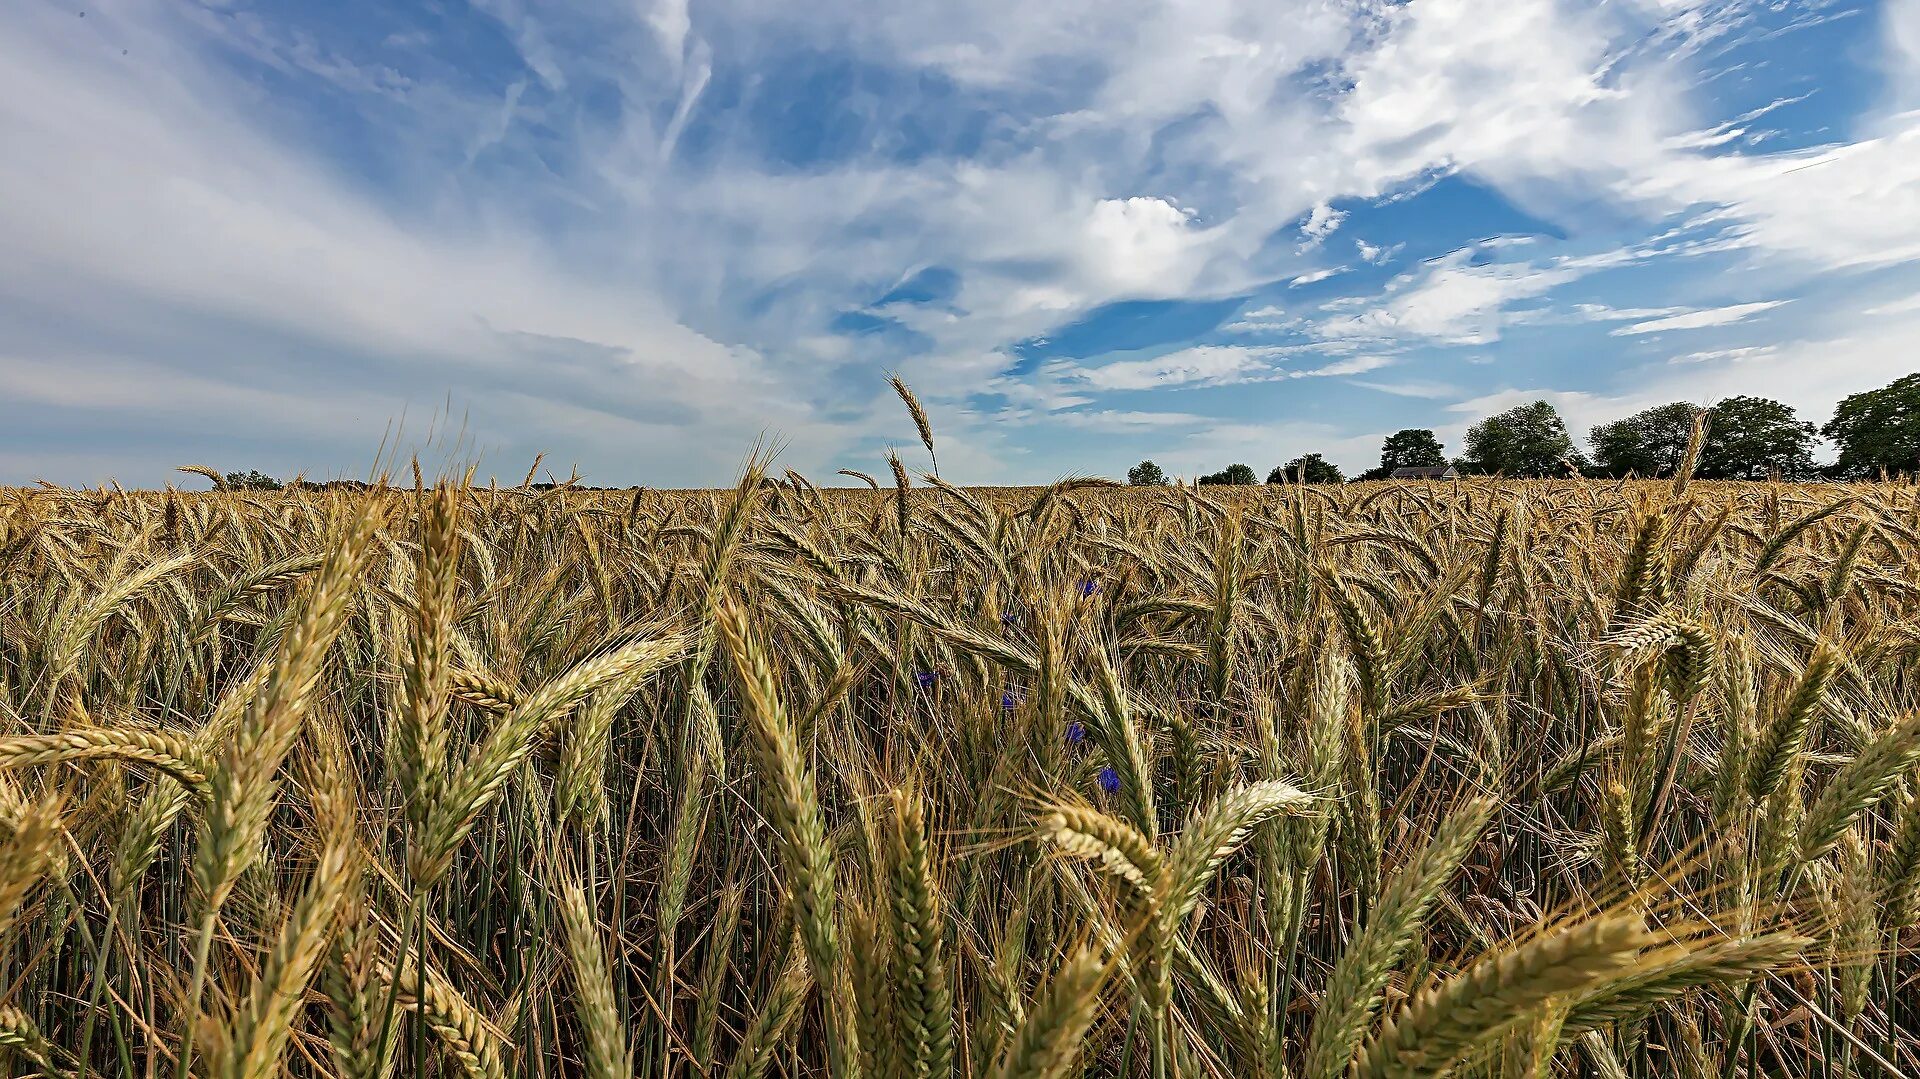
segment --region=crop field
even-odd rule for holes
[[[673,493],[478,488],[455,479],[362,490],[163,492],[45,489],[0,491],[0,1063],[18,1074],[178,1077],[1032,1077],[1920,1076],[1913,926],[1920,893],[1920,486],[1468,480],[1313,487],[959,489],[896,469],[882,489],[824,490],[754,459],[736,490]]]

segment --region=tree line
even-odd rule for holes
[[[1431,429],[1404,429],[1385,438],[1379,466],[1356,475],[1353,480],[1384,479],[1400,468],[1441,468],[1451,464],[1461,473],[1515,477],[1586,476],[1615,478],[1671,475],[1683,465],[1697,423],[1705,426],[1692,474],[1703,479],[1853,480],[1920,471],[1920,374],[1911,374],[1881,388],[1845,397],[1824,427],[1800,419],[1791,406],[1765,397],[1734,396],[1705,409],[1682,401],[1653,407],[1588,430],[1591,457],[1576,445],[1554,406],[1545,399],[1519,405],[1477,422],[1466,432],[1464,453],[1450,461]],[[1345,483],[1343,471],[1317,453],[1306,453],[1270,470],[1266,483]],[[1235,464],[1197,479],[1201,485],[1252,485],[1258,476],[1249,465]],[[1128,471],[1129,483],[1138,486],[1170,483],[1162,468],[1148,459]],[[1833,463],[1821,467],[1813,458],[1816,440],[1823,435],[1839,450]]]

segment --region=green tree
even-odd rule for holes
[[[1569,465],[1577,469],[1585,467],[1585,458],[1574,446],[1562,420],[1550,402],[1541,400],[1529,404],[1517,406],[1483,420],[1471,427],[1466,436],[1466,451],[1462,466],[1474,472],[1521,477],[1562,475]]]
[[[1168,478],[1160,467],[1151,460],[1145,460],[1128,471],[1128,484],[1135,486],[1159,486],[1167,484]]]
[[[238,472],[227,473],[225,477],[225,487],[237,490],[277,490],[283,487],[282,481],[253,469],[244,473]]]
[[[1256,475],[1249,465],[1236,463],[1221,471],[1203,476],[1199,480],[1200,485],[1252,485],[1257,482]]]
[[[1920,466],[1920,372],[1900,378],[1882,388],[1849,396],[1840,402],[1832,419],[1820,431],[1837,444],[1840,452],[1832,470],[1837,477],[1850,479],[1870,477],[1882,472],[1907,472]]]
[[[1809,477],[1817,470],[1811,454],[1817,430],[1813,424],[1799,419],[1793,409],[1783,403],[1759,397],[1737,396],[1725,399],[1714,406],[1696,474],[1708,479],[1755,479],[1777,474],[1783,479],[1797,480]]]
[[[1310,484],[1336,484],[1344,482],[1344,476],[1338,467],[1327,461],[1318,453],[1310,453],[1294,459],[1272,470],[1266,480],[1267,484],[1282,484],[1293,483],[1304,477],[1304,482]]]
[[[1647,478],[1673,474],[1682,463],[1691,435],[1697,407],[1688,403],[1678,402],[1646,409],[1620,420],[1595,426],[1589,431],[1596,467],[1606,475],[1617,477],[1632,474]]]
[[[1382,448],[1380,468],[1386,475],[1399,468],[1416,467],[1443,467],[1446,463],[1442,444],[1430,429],[1404,429],[1386,438]]]

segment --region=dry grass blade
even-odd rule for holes
[[[898,374],[889,377],[889,382],[907,409],[922,442],[928,451],[936,476],[938,472],[937,457],[934,448],[934,440],[931,424],[921,403],[906,382]]]

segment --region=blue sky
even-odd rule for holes
[[[535,453],[602,484],[724,484],[759,436],[784,445],[782,463],[824,478],[917,442],[883,378],[898,370],[931,408],[945,476],[965,482],[1043,482],[1072,473],[1117,475],[1145,456],[1182,475],[1321,452],[1353,471],[1374,463],[1384,433],[1430,425],[1454,451],[1474,418],[1536,396],[1555,401],[1576,431],[1653,403],[1750,393],[1781,397],[1821,423],[1838,399],[1920,367],[1920,1],[1200,0],[1191,3],[851,0],[822,5],[688,0],[343,0],[15,0],[0,13],[0,481],[157,484],[186,462],[314,475],[362,475],[383,442],[479,456],[483,473],[517,480]]]

